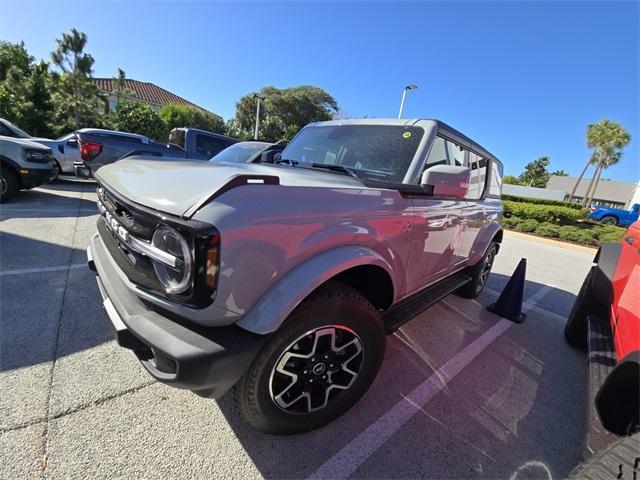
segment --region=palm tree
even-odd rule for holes
[[[588,167],[594,163],[596,166],[596,171],[584,195],[582,204],[586,206],[593,196],[591,192],[593,186],[597,186],[601,172],[605,168],[607,168],[617,162],[621,158],[623,148],[629,143],[631,138],[630,133],[619,124],[608,119],[604,119],[594,124],[589,124],[586,134],[588,147],[594,149],[593,153],[575,184],[570,196],[570,200],[574,196],[578,186]]]
[[[559,169],[550,173],[550,175],[555,176],[568,176],[569,174],[565,171],[563,169]]]
[[[600,162],[596,171],[595,180],[593,190],[589,192],[585,192],[585,200],[584,205],[587,206],[591,203],[595,195],[602,171],[619,162],[622,152],[617,152],[617,154],[612,157],[605,162]]]

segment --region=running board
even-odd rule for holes
[[[382,317],[387,334],[392,333],[405,323],[411,320],[417,315],[466,284],[471,280],[470,276],[463,272],[458,272],[447,277],[431,285],[401,301],[388,310]]]
[[[607,377],[616,365],[616,358],[611,330],[608,319],[589,316],[587,320],[588,324],[588,400],[587,413],[588,417],[585,456],[587,458],[601,450],[605,449],[612,441],[616,439],[615,435],[606,431],[601,422],[595,406],[595,399],[597,394]]]

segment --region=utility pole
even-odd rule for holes
[[[259,122],[261,101],[265,100],[266,97],[260,95],[254,92],[253,97],[257,99],[257,103],[256,118],[254,133],[254,140],[258,140]]]
[[[406,97],[407,91],[411,90],[415,90],[419,87],[413,84],[406,86],[403,91],[400,107],[398,115],[398,119],[402,118],[402,115]]]

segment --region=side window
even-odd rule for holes
[[[473,152],[469,152],[468,161],[467,165],[470,169],[470,177],[468,193],[464,198],[475,200],[480,199],[484,190],[487,176],[487,160]]]
[[[426,170],[434,166],[439,165],[444,165],[449,164],[447,159],[446,142],[443,138],[438,136],[435,140],[431,148],[428,158],[427,158],[424,170]]]
[[[1,123],[0,124],[0,135],[10,137],[15,137],[15,135],[11,130]]]
[[[198,134],[196,137],[196,151],[202,155],[209,157],[212,157],[219,152],[224,149],[227,145],[226,140],[218,139],[204,135]]]
[[[491,171],[490,178],[489,195],[496,197],[501,197],[501,192],[503,180],[503,173],[501,165],[494,161],[491,161]]]
[[[447,146],[447,151],[449,160],[451,165],[456,166],[463,166],[465,165],[464,161],[465,157],[465,150],[460,146],[451,141],[447,140],[446,142]]]

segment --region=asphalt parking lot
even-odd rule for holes
[[[563,342],[562,325],[594,254],[506,235],[488,287],[476,302],[452,296],[415,318],[389,339],[385,361],[376,382],[358,405],[339,420],[318,431],[296,437],[274,437],[255,432],[238,421],[229,395],[216,402],[154,382],[129,352],[119,348],[110,338],[94,276],[86,267],[85,249],[96,227],[95,185],[81,182],[60,182],[20,194],[0,209],[0,478],[259,478],[564,478],[581,459],[586,417],[586,358]],[[525,309],[529,316],[523,324],[513,324],[486,311],[522,256],[528,259]]]

